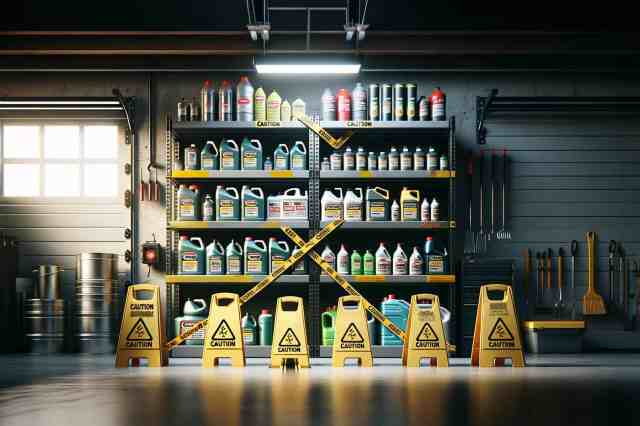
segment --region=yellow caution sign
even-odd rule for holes
[[[367,320],[361,297],[348,295],[348,296],[339,297],[336,316],[335,335],[333,347],[333,358],[332,362],[334,367],[344,367],[346,359],[357,359],[360,366],[369,367],[373,367],[373,359],[371,349]]]
[[[167,355],[163,350],[165,339],[164,329],[161,316],[160,291],[158,285],[146,284],[136,284],[128,287],[122,322],[119,335],[116,356],[116,368],[123,368],[128,367],[131,360],[131,366],[140,366],[140,359],[147,359],[149,367],[159,367],[167,365],[168,361]]]
[[[443,367],[449,367],[448,349],[441,317],[439,296],[431,294],[412,295],[407,328],[407,338],[404,342],[403,351],[403,365],[409,367],[420,367],[422,359],[429,359],[432,366]]]
[[[211,296],[210,310],[205,335],[202,362],[203,367],[210,368],[219,365],[220,358],[229,358],[233,367],[245,367],[245,351],[241,325],[240,302],[239,295],[232,293],[217,293]]]
[[[281,275],[298,261],[344,222],[343,220],[335,220],[322,229],[312,238],[308,242],[303,244],[298,251],[269,275],[240,297],[240,306],[244,305],[248,301],[272,283]],[[204,320],[198,322],[192,327],[173,339],[165,345],[165,350],[168,351],[181,344],[189,337],[206,326],[209,320]],[[289,227],[285,226],[281,229],[286,233],[290,231],[293,232]]]
[[[525,362],[518,325],[519,324],[514,306],[511,286],[500,284],[490,284],[481,286],[473,340],[471,361],[473,366],[488,367],[505,365],[505,360],[510,359],[513,367],[525,367]],[[495,292],[502,293],[502,298],[497,300],[489,299],[489,292]]]
[[[277,299],[271,358],[271,367],[282,367],[292,364],[300,368],[310,368],[308,345],[306,333],[306,326],[304,314],[303,299],[299,297],[291,296],[285,296]]]
[[[307,127],[325,141],[331,146],[335,149],[339,149],[343,145],[350,139],[354,132],[352,131],[347,131],[344,135],[337,139],[336,139],[324,129],[317,123],[313,121],[310,117],[303,115],[298,117],[299,122],[300,121]]]

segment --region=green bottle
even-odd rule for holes
[[[372,253],[368,250],[367,249],[363,257],[363,271],[364,275],[375,275],[375,259]]]
[[[354,275],[361,275],[362,273],[362,258],[359,253],[355,250],[353,250],[351,257],[351,274]]]

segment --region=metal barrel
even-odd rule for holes
[[[24,315],[25,335],[27,343],[27,351],[32,353],[45,354],[63,352],[64,348],[65,313],[64,300],[58,299],[25,299],[24,304]]]
[[[33,270],[34,274],[37,274],[38,281],[37,283],[35,296],[42,299],[61,299],[60,273],[64,270],[60,266],[54,265],[39,265],[37,269]]]
[[[76,261],[77,281],[91,280],[95,279],[100,280],[118,280],[118,254],[100,253],[84,253],[76,256]]]

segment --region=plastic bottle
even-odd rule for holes
[[[243,275],[243,249],[241,245],[234,240],[233,240],[226,246],[226,273],[230,275]]]
[[[328,189],[325,190],[321,198],[321,221],[330,221],[338,219],[343,219],[344,200],[342,188],[335,188],[333,189],[340,194],[337,197],[334,192]]]
[[[308,220],[308,194],[305,190],[304,195],[299,188],[290,188],[284,191],[281,197],[282,205],[282,212],[281,214],[283,219],[287,219]]]
[[[413,162],[414,170],[425,170],[425,154],[420,147],[417,147],[414,153],[413,158]]]
[[[372,253],[368,250],[366,250],[364,255],[363,258],[363,274],[366,275],[375,275],[375,258]]]
[[[431,220],[430,209],[430,204],[425,196],[421,205],[420,212],[420,220],[423,221],[429,221]]]
[[[202,117],[202,121],[206,122],[214,121],[215,117],[215,91],[212,83],[210,80],[206,80],[201,90],[201,95]]]
[[[446,121],[446,97],[444,92],[437,86],[432,93],[429,99],[429,103],[431,108],[432,121]]]
[[[434,171],[438,170],[439,166],[439,160],[438,155],[434,147],[429,147],[428,150],[426,157],[427,158],[426,163],[427,161],[427,170],[430,171]]]
[[[420,190],[410,189],[404,187],[401,192],[400,202],[401,208],[401,221],[418,221],[420,213],[419,207],[420,199]]]
[[[206,275],[222,275],[226,274],[226,267],[225,250],[221,243],[217,240],[213,240],[206,248]]]
[[[263,150],[261,142],[257,139],[252,139],[244,138],[241,144],[241,166],[242,170],[263,170]]]
[[[424,261],[419,251],[418,247],[413,246],[413,251],[409,259],[409,275],[422,275],[424,270]]]
[[[392,260],[390,255],[383,243],[381,242],[376,252],[375,259],[375,267],[376,275],[390,275],[392,272]]]
[[[301,141],[295,141],[294,145],[290,151],[290,166],[291,170],[307,170],[307,149],[305,144]]]
[[[334,342],[335,336],[336,309],[328,309],[321,314],[322,336],[322,346],[332,346]]]
[[[413,170],[413,156],[411,152],[409,150],[407,146],[403,147],[402,152],[400,156],[400,169],[405,171],[409,170]]]
[[[371,346],[372,345],[378,345],[377,332],[377,326],[376,328],[377,321],[368,311],[367,313],[367,322],[370,341]]]
[[[299,98],[297,98],[292,104],[292,119],[295,120],[299,117],[306,115],[306,106],[304,101]]]
[[[241,215],[240,210],[240,197],[236,188],[230,187],[225,188],[221,186],[217,186],[216,195],[216,216],[218,221],[239,220]]]
[[[292,270],[291,274],[296,275],[305,275],[308,273],[307,270],[307,266],[306,257],[304,257],[297,262],[296,262],[292,268]],[[294,256],[299,250],[300,252],[300,248],[296,247],[292,250],[291,256]]]
[[[388,155],[388,163],[389,161],[388,168],[390,170],[400,170],[400,155],[395,147],[391,147],[390,151]]]
[[[289,170],[289,162],[290,152],[288,146],[285,144],[279,144],[274,151],[273,158],[274,156],[274,170]]]
[[[193,301],[188,298],[183,307],[183,316],[177,317],[174,320],[175,331],[176,335],[180,335],[185,331],[193,327],[198,322],[206,319],[207,304],[205,300],[201,299],[194,299]],[[203,345],[205,330],[204,328],[185,339],[185,345]]]
[[[200,220],[200,212],[198,208],[199,204],[199,197],[194,190],[187,188],[185,184],[180,184],[177,192],[178,208],[178,221],[193,221]]]
[[[273,328],[274,323],[273,316],[268,309],[262,309],[260,314],[258,318],[259,334],[259,344],[262,346],[272,346]]]
[[[201,106],[199,102],[197,102],[196,97],[192,97],[191,108],[191,121],[201,121],[202,117],[201,108]]]
[[[198,152],[195,144],[192,144],[184,149],[184,170],[199,170]]]
[[[389,198],[389,191],[383,188],[377,187],[373,188],[367,188],[366,193],[366,221],[387,221],[390,219]]]
[[[255,319],[251,314],[247,313],[242,317],[241,322],[244,344],[247,345],[257,345],[257,323]]]
[[[440,156],[439,169],[442,170],[448,170],[448,157],[444,154]]]
[[[290,257],[291,253],[288,243],[285,241],[277,241],[277,239],[272,236],[269,240],[268,252],[269,260],[269,273],[271,273],[281,266],[286,260]]]
[[[351,120],[351,97],[348,91],[343,88],[338,91],[336,96],[337,114],[337,121],[347,121]]]
[[[233,89],[230,83],[226,80],[221,83],[220,89],[219,87],[218,92],[218,121],[232,121],[234,116],[233,105]]]
[[[328,245],[327,244],[321,254],[321,256],[335,271],[336,267],[336,257],[334,253]],[[321,273],[326,274],[324,271]]]
[[[281,110],[280,117],[281,121],[288,122],[292,121],[291,120],[292,111],[291,106],[287,99],[286,99],[282,102],[281,106]]]
[[[367,154],[363,147],[358,147],[356,155],[356,170],[360,171],[367,170]]]
[[[255,113],[254,117],[256,121],[266,121],[266,95],[262,87],[260,87],[255,91],[254,100],[254,111]]]
[[[402,247],[401,243],[398,243],[393,255],[393,260],[392,267],[393,275],[408,275],[408,259]]]
[[[265,171],[269,171],[273,170],[273,162],[270,156],[267,156],[264,161],[264,169]]]
[[[344,164],[343,169],[346,170],[355,170],[356,167],[355,162],[355,155],[352,150],[351,147],[346,147],[345,150],[343,157],[344,159]]]
[[[276,194],[274,195],[269,195],[267,198],[267,219],[282,219],[282,194]]]
[[[337,265],[337,272],[341,274],[350,274],[350,256],[342,243],[336,259]]]
[[[389,170],[388,157],[387,153],[385,152],[380,152],[378,156],[378,170]]]
[[[254,89],[247,76],[242,76],[236,88],[236,101],[237,121],[249,122],[254,120]]]
[[[274,89],[267,99],[266,116],[266,121],[277,122],[281,121],[281,103],[282,101],[280,96]]]
[[[321,163],[321,170],[325,170],[326,171],[331,170],[331,163],[328,157],[324,157]]]
[[[431,236],[428,236],[425,245],[425,256],[426,274],[444,274],[448,273],[449,268],[448,255],[446,250],[439,250],[436,246]]]
[[[186,103],[184,98],[180,98],[182,99],[177,103],[177,120],[178,122],[182,122],[187,121]]]
[[[355,87],[352,92],[352,120],[367,120],[368,114],[367,89],[363,86],[361,82],[357,82]]]
[[[440,212],[439,208],[440,208],[439,204],[435,197],[434,197],[431,203],[430,207],[431,221],[439,221],[440,219]]]
[[[429,121],[430,119],[430,115],[429,98],[424,96],[421,96],[418,103],[419,115],[419,120],[422,121]]]
[[[182,235],[178,245],[178,260],[179,258],[178,273],[181,275],[203,275],[205,272],[205,247],[201,238],[197,237],[188,238],[188,236]]]
[[[258,187],[249,188],[248,186],[244,185],[241,190],[241,220],[246,221],[260,221],[265,220],[265,200],[263,190]]]
[[[330,167],[332,171],[339,171],[343,170],[343,154],[339,152],[335,151],[330,155]]]
[[[240,156],[239,149],[237,143],[233,140],[229,139],[227,140],[223,140],[220,144],[219,153],[220,151],[220,170],[240,170]]]
[[[213,141],[207,141],[200,153],[200,164],[201,170],[219,170],[219,154],[218,149]]]
[[[378,160],[377,155],[373,152],[369,152],[367,160],[367,169],[371,171],[376,171],[378,168]]]
[[[202,204],[202,221],[215,221],[215,205],[214,201],[210,195],[206,193],[204,200]]]
[[[407,328],[407,324],[410,304],[403,300],[398,300],[394,294],[389,294],[382,303],[381,312],[397,326],[404,330]],[[384,346],[403,346],[403,341],[389,331],[381,324],[381,344]]]
[[[244,252],[245,256],[244,261],[244,266],[245,274],[251,274],[264,275],[268,274],[268,247],[264,240],[255,240],[246,236],[244,246]]]
[[[401,219],[401,210],[399,205],[395,199],[394,199],[392,204],[391,207],[391,221],[396,222],[400,221]]]
[[[344,208],[343,212],[345,222],[351,222],[362,221],[364,212],[364,200],[362,188],[355,188],[347,190],[347,191],[344,197]],[[355,195],[357,191],[358,195]]]
[[[354,275],[361,275],[363,272],[363,264],[361,255],[355,250],[353,250],[351,256],[350,260],[350,264],[351,274]]]
[[[321,98],[321,116],[323,121],[336,121],[336,98],[328,87],[323,92]]]

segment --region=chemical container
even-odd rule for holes
[[[343,219],[343,215],[344,201],[342,188],[333,188],[340,195],[336,196],[334,192],[328,189],[325,190],[321,198],[321,221],[330,221],[338,219]]]
[[[197,237],[190,238],[186,236],[181,236],[178,246],[178,273],[181,275],[203,275],[205,272],[205,259],[206,257],[204,244],[201,238]]]
[[[375,275],[375,258],[373,254],[368,250],[366,250],[364,255],[363,258],[363,274],[366,275]]]
[[[269,171],[273,170],[273,162],[270,156],[267,156],[264,161],[264,169],[265,171]]]
[[[200,220],[199,196],[195,190],[190,189],[185,185],[181,183],[177,192],[178,208],[178,221],[193,221]]]
[[[376,171],[378,168],[378,158],[375,152],[369,152],[367,160],[367,169],[371,171]]]
[[[222,186],[218,186],[216,192],[216,216],[218,221],[240,220],[240,197],[236,188],[232,187],[223,188]]]
[[[174,320],[175,331],[176,335],[179,335],[191,328],[198,322],[206,319],[207,303],[202,299],[194,299],[193,301],[188,298],[184,305],[183,312],[183,316],[177,317]],[[205,328],[203,328],[185,339],[185,345],[203,345],[204,341]]]
[[[307,268],[306,257],[303,256],[298,262],[296,262],[292,268],[292,270],[291,274],[296,275],[305,275],[309,272],[307,272]],[[295,255],[299,250],[300,252],[300,248],[296,247],[292,250],[291,256]]]
[[[286,99],[282,102],[281,107],[281,114],[280,118],[282,122],[283,121],[287,122],[291,121],[291,106],[287,99]]]
[[[418,247],[414,247],[411,255],[409,259],[409,275],[422,275],[424,272],[424,261],[422,256],[419,251]]]
[[[223,140],[220,144],[219,150],[220,156],[220,170],[240,170],[240,158],[239,149],[237,143],[233,140],[229,139],[227,140]]]
[[[274,159],[274,170],[289,170],[289,162],[290,152],[288,146],[285,144],[279,144],[274,151],[273,157]]]
[[[27,349],[29,353],[41,354],[60,353],[64,351],[65,326],[65,303],[63,299],[25,299],[23,304],[25,336],[27,343]]]
[[[308,195],[305,190],[304,195],[299,188],[288,188],[280,197],[282,205],[281,210],[281,217],[284,219],[291,219],[304,220],[308,219]]]
[[[266,121],[266,95],[262,87],[260,87],[254,91],[254,119],[257,121]]]
[[[345,151],[343,155],[343,169],[346,170],[355,170],[355,154],[352,150],[351,147],[346,147]]]
[[[247,345],[257,345],[257,323],[255,317],[248,313],[242,317],[241,322],[244,344]]]
[[[378,170],[388,170],[389,168],[388,160],[388,156],[386,152],[380,152],[378,155],[377,159],[378,165]]]
[[[440,219],[440,206],[438,202],[435,197],[434,197],[430,206],[430,215],[431,221],[439,221]]]
[[[277,122],[281,121],[281,105],[282,101],[280,96],[274,89],[271,94],[268,96],[266,104],[266,121]]]
[[[219,170],[219,153],[218,149],[213,141],[207,141],[200,153],[200,162],[201,170]]]
[[[397,201],[397,200],[394,199],[392,204],[391,207],[391,221],[395,222],[399,222],[401,219],[401,211],[400,206]]]
[[[321,254],[321,256],[335,271],[336,267],[336,257],[334,253],[328,245],[327,244]],[[321,273],[326,274],[325,270]]]
[[[356,170],[361,171],[367,170],[367,160],[368,162],[367,153],[363,147],[358,147],[356,154]]]
[[[305,144],[301,141],[295,141],[294,145],[290,151],[290,166],[291,170],[307,170],[307,149]]]
[[[389,202],[389,191],[379,187],[367,188],[366,193],[366,221],[387,221],[390,219]]]
[[[339,152],[335,151],[330,155],[330,169],[333,171],[339,171],[343,170],[343,154]]]
[[[400,155],[396,148],[392,146],[388,155],[388,169],[391,170],[400,170]]]
[[[402,152],[400,155],[400,169],[405,171],[414,169],[413,168],[413,156],[411,152],[409,150],[407,146],[403,147]]]
[[[420,190],[409,189],[405,187],[401,192],[400,202],[401,210],[401,221],[417,221],[421,218],[419,217],[420,209]]]
[[[236,101],[237,121],[249,122],[254,120],[254,89],[247,76],[242,76],[236,87]]]
[[[413,160],[413,166],[414,170],[425,170],[426,166],[425,158],[425,154],[421,148],[417,147],[414,153]]]
[[[277,194],[275,195],[269,195],[267,198],[267,219],[282,219],[282,194]]]
[[[291,254],[290,248],[287,241],[278,241],[273,237],[269,239],[268,253],[269,259],[269,273],[271,273],[281,266],[281,265],[287,261]]]
[[[292,104],[292,119],[294,120],[298,118],[299,117],[306,115],[306,106],[304,101],[299,98],[297,98]]]
[[[381,304],[381,310],[383,314],[397,326],[406,331],[406,329],[410,305],[406,301],[397,299],[394,294],[389,294]],[[382,325],[380,325],[381,337],[381,345],[386,346],[402,346],[403,343],[401,339],[396,336]]]
[[[213,240],[207,247],[206,252],[206,275],[222,275],[226,274],[225,250],[221,243],[217,240]]]
[[[351,255],[350,262],[351,275],[360,275],[363,273],[362,262],[362,258],[359,253],[355,250],[354,249]]]
[[[252,139],[244,138],[241,144],[241,166],[242,170],[263,170],[263,149],[261,143],[258,139]]]
[[[340,249],[336,257],[336,263],[337,267],[336,269],[339,274],[347,275],[350,274],[350,257],[346,249],[342,243]]]
[[[273,316],[268,309],[262,309],[260,314],[258,318],[259,334],[259,344],[263,346],[272,346],[273,328],[274,323]]]
[[[234,239],[226,246],[226,273],[229,275],[243,275],[243,247],[238,243]]]
[[[392,259],[383,242],[381,242],[376,252],[375,257],[375,275],[390,275],[392,272]]]
[[[392,271],[393,275],[408,275],[408,259],[402,247],[401,243],[397,243],[396,249],[394,252],[392,262]]]
[[[249,274],[264,275],[268,274],[268,247],[264,240],[254,240],[246,236],[244,246],[245,259],[244,266],[245,274]]]
[[[370,342],[371,345],[378,345],[378,336],[377,329],[378,329],[376,326],[377,322],[373,316],[369,313],[367,311],[367,320]]]
[[[362,221],[364,212],[364,201],[363,192],[362,188],[355,188],[347,190],[347,191],[344,197],[344,221],[349,222]]]
[[[424,253],[425,251],[425,259],[426,269],[425,267],[426,274],[447,274],[449,270],[449,262],[447,250],[437,247],[431,236],[427,236],[426,239]]]
[[[431,147],[429,147],[426,155],[427,171],[433,171],[438,170],[439,166],[439,158],[435,148]]]
[[[202,204],[202,221],[215,221],[215,203],[211,196],[207,194],[204,199],[204,201]]]
[[[425,196],[421,205],[420,210],[420,220],[423,221],[430,221],[431,217],[430,214],[430,204]]]
[[[241,219],[245,221],[261,221],[265,220],[265,200],[263,190],[257,187],[250,188],[246,185],[241,188]]]
[[[199,170],[198,157],[198,152],[195,144],[192,144],[184,149],[184,170]]]
[[[322,346],[332,346],[334,341],[335,336],[336,310],[328,310],[323,312],[321,317],[322,331]]]

